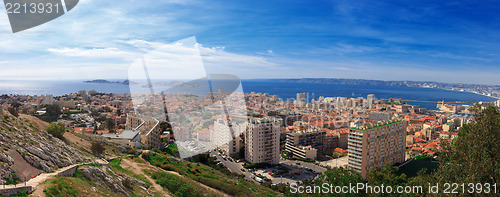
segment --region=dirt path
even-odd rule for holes
[[[15,188],[24,186],[25,185],[33,187],[35,190],[35,192],[30,196],[45,196],[43,193],[43,187],[37,187],[46,180],[51,178],[61,173],[62,172],[79,165],[82,165],[80,164],[73,164],[73,165],[62,168],[59,169],[54,172],[50,173],[43,173],[31,179],[27,182],[24,184],[13,185],[9,185],[5,186],[5,189]]]
[[[47,185],[46,184],[42,184],[38,186],[33,193],[28,196],[42,197],[46,197],[45,193],[43,192],[45,189]]]
[[[44,121],[39,119],[39,118],[29,115],[23,114],[19,114],[21,118],[26,119],[37,127],[42,130],[43,130],[47,129],[45,128],[50,124]]]
[[[160,170],[167,173],[173,174],[179,176],[183,176],[178,173],[173,171],[168,171],[157,167],[150,164],[146,162],[145,160],[146,164],[140,163],[127,159],[123,159],[122,161],[124,165],[134,166],[134,169],[135,167],[137,171],[134,171],[134,173],[141,174],[147,177],[150,182],[155,183],[155,181],[143,172],[141,169],[146,169],[154,171]],[[231,196],[218,190],[203,184],[196,181],[194,182],[196,182],[201,186],[209,190],[214,191],[218,196],[222,196],[229,197]]]
[[[147,165],[138,163],[134,161],[127,159],[123,159],[121,165],[121,166],[130,170],[134,173],[136,174],[143,175],[148,181],[152,183],[152,185],[157,191],[161,193],[165,196],[170,196],[169,194],[163,187],[156,183],[154,179],[147,175],[141,170],[144,169],[150,169]]]

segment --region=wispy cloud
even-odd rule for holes
[[[50,48],[47,50],[55,54],[73,57],[96,58],[110,58],[129,59],[133,59],[139,56],[139,53],[124,51],[117,48],[92,48],[88,49],[80,48],[68,48],[64,47],[66,48],[55,49],[57,48]]]

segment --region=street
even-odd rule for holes
[[[249,172],[245,169],[245,172],[242,171],[242,162],[238,163],[235,162],[235,160],[231,161],[227,160],[225,160],[219,155],[217,151],[211,151],[210,154],[210,156],[214,156],[218,159],[217,160],[221,161],[224,166],[230,171],[234,173],[241,174],[245,175],[245,179],[251,181],[256,182],[254,183],[261,184],[252,178],[253,177],[255,176]]]

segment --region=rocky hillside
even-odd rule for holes
[[[54,137],[45,131],[39,129],[26,119],[13,116],[4,110],[0,118],[0,182],[7,183],[20,182],[35,176],[43,172],[50,172],[56,169],[78,163],[91,161],[91,157],[83,153],[79,150],[67,144],[60,139]]]
[[[117,193],[121,194],[125,196],[129,196],[130,195],[126,192],[131,190],[134,186],[138,186],[146,192],[148,187],[149,189],[149,185],[142,181],[120,173],[117,173],[105,166],[99,167],[89,166],[85,166],[78,169],[78,170],[86,179],[91,181],[97,186],[104,188],[113,192],[113,193]],[[92,190],[97,193],[98,193],[97,187],[93,187]]]

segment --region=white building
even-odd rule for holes
[[[367,95],[368,108],[372,108],[372,103],[373,105],[376,101],[375,100],[375,96],[374,94],[371,94]]]
[[[306,97],[306,93],[297,93],[297,96],[296,105],[302,106],[306,106],[305,105],[307,102]]]
[[[246,124],[232,125],[227,125],[227,122],[223,119],[217,119],[214,123],[214,130],[210,132],[210,140],[212,144],[222,150],[226,153],[232,156],[238,154],[240,150],[243,146],[241,135],[246,129]],[[231,133],[231,129],[233,130],[235,139]]]

